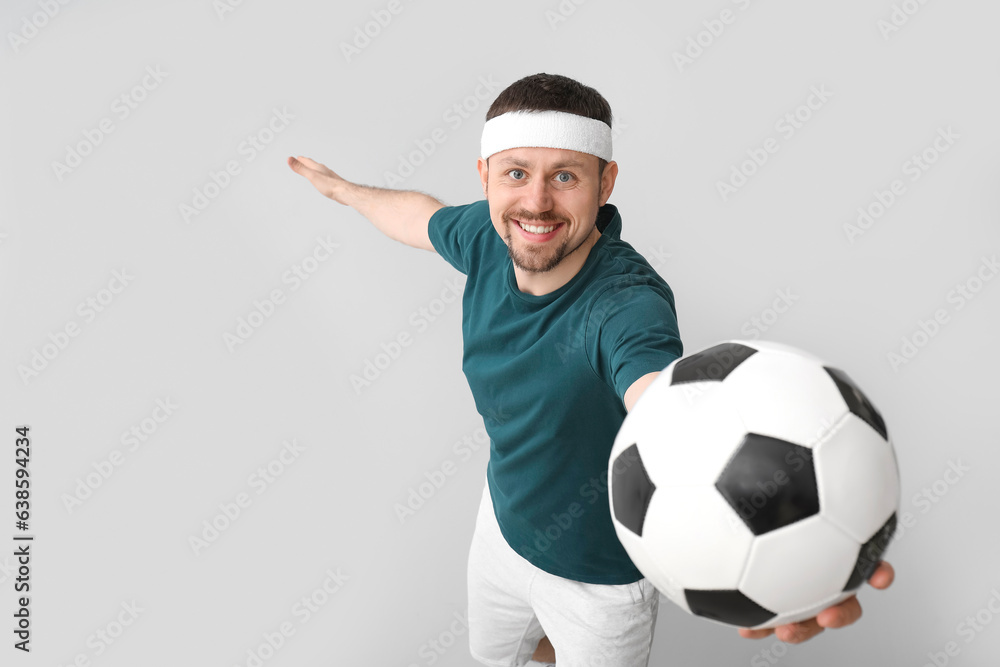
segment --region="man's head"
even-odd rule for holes
[[[495,229],[504,240],[515,266],[527,273],[571,271],[567,279],[577,272],[600,234],[595,225],[598,209],[608,201],[617,175],[617,164],[611,160],[611,108],[600,93],[567,77],[542,73],[526,77],[512,84],[497,97],[487,113],[483,137],[483,153],[477,165]]]

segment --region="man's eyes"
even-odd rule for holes
[[[573,174],[569,172],[564,171],[558,173],[556,176],[556,180],[560,183],[565,184],[570,183],[575,178]],[[520,169],[512,169],[505,172],[509,177],[515,180],[522,180],[524,177],[524,172]]]

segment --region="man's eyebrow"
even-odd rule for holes
[[[529,168],[533,166],[530,162],[520,159],[512,157],[507,157],[500,160],[500,165],[511,165],[523,168]],[[553,169],[559,169],[569,167],[573,167],[580,168],[585,167],[583,163],[577,160],[567,160],[556,163],[550,167]]]

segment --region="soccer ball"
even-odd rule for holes
[[[851,596],[871,576],[895,531],[900,492],[898,467],[883,417],[845,373],[800,350],[773,342],[727,341],[674,361],[647,388],[623,422],[609,458],[609,499],[615,532],[634,564],[662,594],[690,613],[723,623],[748,628],[768,628],[809,618]]]

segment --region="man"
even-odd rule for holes
[[[470,651],[481,664],[520,666],[549,647],[547,636],[563,664],[647,665],[658,606],[658,594],[631,562],[614,533],[607,494],[607,464],[614,438],[626,413],[661,370],[682,353],[671,288],[630,245],[620,240],[622,221],[616,207],[608,203],[619,170],[611,155],[611,108],[598,92],[565,76],[538,74],[521,79],[502,91],[487,112],[478,169],[486,201],[451,208],[423,193],[378,189],[349,183],[323,165],[302,156],[288,164],[327,197],[356,209],[389,237],[418,248],[434,251],[468,277],[463,298],[463,369],[492,442],[486,481],[468,561]],[[779,639],[802,642],[825,628],[852,624],[861,614],[855,597],[807,621],[777,629]],[[891,584],[892,568],[882,563],[869,581],[881,589]],[[744,637],[764,637],[771,631],[739,630]]]

